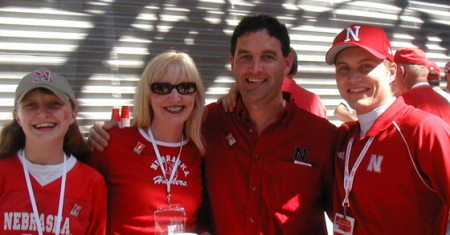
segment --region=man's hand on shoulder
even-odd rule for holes
[[[227,95],[220,97],[217,101],[218,104],[222,104],[222,106],[225,112],[233,112],[234,109],[237,103],[237,97],[239,93],[239,92],[236,86],[232,86],[234,87],[230,88],[229,92]]]
[[[109,121],[101,122],[95,122],[93,126],[90,129],[90,131],[88,137],[88,144],[91,146],[91,150],[104,151],[104,148],[107,147],[110,136],[108,132],[114,128],[119,127],[118,122],[113,120],[107,120]]]

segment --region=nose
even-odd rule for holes
[[[171,92],[170,94],[169,92],[169,96],[171,100],[172,99],[176,101],[179,101],[181,97],[182,96],[178,93],[177,89],[173,88]]]
[[[48,116],[49,112],[49,109],[44,105],[40,105],[38,108],[37,116],[38,115],[40,117],[44,117]]]
[[[254,71],[261,71],[262,69],[262,64],[259,60],[255,59],[254,61],[253,59],[252,68]]]
[[[361,74],[358,70],[354,69],[352,69],[349,74],[348,80],[353,83],[357,83],[358,82],[362,79],[362,75]]]

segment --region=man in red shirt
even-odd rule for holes
[[[450,123],[450,105],[447,100],[432,89],[428,81],[428,75],[429,71],[428,67],[429,61],[424,51],[418,48],[400,48],[395,52],[394,61],[398,64],[398,69],[395,83],[401,96],[404,98],[406,104],[408,104],[442,118],[448,123]]]
[[[341,95],[358,114],[358,121],[341,124],[335,161],[336,165],[334,200],[334,233],[339,234],[444,234],[447,226],[450,197],[450,127],[440,118],[406,104],[402,96],[395,98],[392,87],[397,70],[390,44],[382,28],[368,25],[353,24],[342,31],[335,39],[331,48],[326,54],[326,63],[335,65],[337,87]]]
[[[282,81],[291,69],[293,57],[289,50],[289,38],[287,29],[274,18],[260,15],[244,18],[236,28],[231,40],[231,53],[230,60],[232,71],[236,79],[236,85],[241,95],[233,112],[227,114],[219,103],[208,104],[208,115],[204,125],[208,148],[205,160],[205,181],[211,204],[212,218],[217,234],[326,234],[324,211],[329,207],[333,177],[333,164],[332,157],[334,149],[336,128],[326,120],[297,107],[282,91]]]
[[[294,56],[294,60],[291,69],[288,74],[283,80],[282,91],[284,92],[288,92],[291,94],[291,98],[295,99],[295,103],[296,103],[298,107],[302,108],[320,117],[327,118],[326,109],[321,100],[320,96],[312,92],[311,92],[300,86],[295,82],[294,78],[297,74],[298,70],[298,59],[297,54],[291,46],[290,51]]]

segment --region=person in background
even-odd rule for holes
[[[428,61],[429,73],[427,78],[429,83],[433,90],[443,97],[444,98],[450,103],[450,94],[444,91],[440,86],[440,79],[441,81],[440,74],[440,69],[439,67],[434,61],[430,60]]]
[[[192,58],[188,54],[174,51],[167,51],[153,58],[146,67],[138,83],[134,99],[134,120],[131,127],[113,129],[110,133],[109,145],[102,152],[94,151],[88,158],[89,163],[103,174],[108,185],[108,234],[167,234],[167,232],[192,232],[208,234],[208,217],[202,203],[203,187],[202,172],[203,156],[205,152],[205,146],[201,130],[201,126],[205,108],[204,103],[205,97],[204,88],[197,68]],[[170,214],[181,213],[180,218]]]
[[[443,90],[446,91],[448,93],[450,93],[450,62],[447,62],[444,69],[445,78],[447,82],[446,88]]]
[[[433,61],[429,59],[428,64],[429,68],[428,81],[433,90],[443,97],[450,103],[450,94],[446,92],[441,88],[440,87],[440,79],[441,81],[440,74],[440,69],[438,65]],[[450,235],[450,220],[449,222],[446,234]]]
[[[345,100],[342,100],[340,104],[335,108],[334,112],[334,116],[341,121],[345,122],[349,122],[356,121],[358,120],[356,116],[356,110],[352,109]]]
[[[76,106],[74,93],[66,79],[60,75],[45,68],[38,68],[24,76],[15,90],[13,121],[3,127],[0,137],[0,194],[1,234],[106,234],[106,185],[102,176],[95,170],[81,162],[90,150],[79,129],[76,119],[78,110]]]
[[[395,83],[400,96],[402,96],[406,104],[408,104],[440,117],[445,121],[450,124],[450,105],[447,100],[433,90],[428,82],[428,72],[429,74],[428,65],[429,61],[424,51],[418,48],[399,48],[394,55],[394,60],[396,63],[398,69]]]
[[[293,63],[291,69],[288,74],[283,80],[282,91],[287,92],[291,94],[291,99],[295,99],[295,104],[299,107],[320,117],[327,118],[326,109],[321,100],[320,96],[314,93],[309,91],[302,87],[296,84],[294,78],[298,72],[298,59],[297,54],[294,49],[290,46],[290,51],[294,57]]]
[[[287,93],[282,92],[283,79],[291,69],[293,56],[290,52],[290,38],[286,27],[273,17],[265,15],[245,16],[235,29],[231,39],[230,60],[232,71],[235,76],[237,89],[241,92],[235,110],[228,114],[219,103],[212,103],[207,106],[207,116],[203,126],[207,149],[205,160],[205,180],[212,213],[213,234],[327,234],[324,211],[331,213],[333,178],[333,161],[337,132],[336,127],[326,120],[299,108]],[[91,130],[89,141],[93,147],[108,145],[102,137],[107,137],[106,130],[111,126],[98,123]]]
[[[320,96],[314,93],[309,91],[302,87],[297,84],[294,79],[298,72],[298,59],[297,54],[291,46],[289,51],[293,54],[294,58],[292,66],[287,76],[283,79],[282,90],[284,92],[290,93],[290,98],[295,100],[295,104],[299,107],[322,118],[327,118],[326,109],[321,100]],[[222,104],[224,109],[228,112],[232,112],[236,105],[237,101],[237,97],[239,92],[235,86],[230,89],[228,94],[224,96],[219,98],[217,102]]]
[[[341,95],[357,113],[358,121],[341,125],[336,155],[336,176],[334,198],[334,233],[342,234],[444,234],[447,224],[450,199],[450,146],[449,141],[450,127],[440,118],[406,104],[402,96],[396,98],[393,94],[392,84],[396,78],[397,68],[389,41],[383,29],[377,26],[358,24],[352,24],[337,35],[326,56],[326,63],[335,66],[337,86]]]

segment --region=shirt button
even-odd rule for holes
[[[253,186],[252,189],[254,191],[256,191],[257,187],[255,186]]]
[[[253,223],[255,221],[253,220],[255,219],[251,218],[249,219],[250,223]]]
[[[259,155],[256,155],[255,159],[258,160],[259,159]]]
[[[253,129],[249,129],[249,133],[253,133]]]

